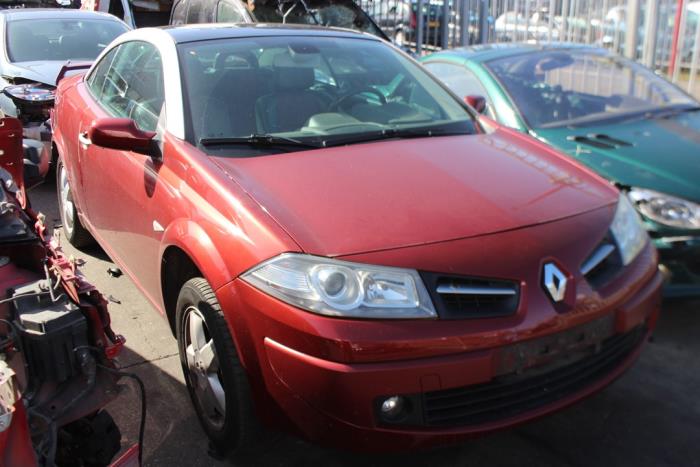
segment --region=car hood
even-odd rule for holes
[[[5,69],[4,76],[12,78],[22,78],[33,81],[54,86],[56,85],[56,79],[62,67],[66,64],[65,60],[61,61],[42,61],[18,62],[9,64]]]
[[[536,133],[541,139],[575,158],[606,178],[622,185],[642,187],[700,202],[700,123],[700,110],[676,115],[672,117],[640,120],[624,123],[576,128],[536,129]],[[604,143],[606,147],[597,147],[590,144],[590,140],[599,143]],[[606,140],[605,136],[619,141]]]
[[[499,130],[491,135],[471,135],[385,141],[308,151],[247,158],[214,157],[215,162],[291,235],[305,252],[328,256],[345,255],[471,237],[554,221],[614,203],[617,197],[616,191],[596,176],[530,138]]]

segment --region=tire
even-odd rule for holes
[[[82,248],[94,244],[94,240],[92,236],[84,227],[80,221],[74,204],[72,200],[72,193],[64,164],[59,157],[56,166],[56,185],[58,201],[58,206],[65,236],[71,244],[77,248]]]
[[[176,332],[180,357],[185,381],[198,418],[216,453],[222,455],[248,451],[260,442],[261,427],[255,415],[247,376],[241,364],[224,316],[213,291],[204,278],[192,278],[183,285],[177,301]]]

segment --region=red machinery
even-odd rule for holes
[[[55,240],[47,234],[43,216],[32,211],[23,186],[21,123],[15,118],[0,119],[0,236],[0,466],[108,465],[120,450],[121,434],[111,416],[102,408],[119,394],[119,379],[128,375],[118,370],[114,360],[124,345],[125,338],[112,332],[106,299],[78,273],[75,260],[65,257]],[[115,463],[121,466],[138,465],[140,448],[135,445]],[[145,416],[145,399],[142,399],[142,422]]]

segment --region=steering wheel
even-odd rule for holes
[[[369,93],[374,95],[378,97],[381,104],[383,105],[387,103],[386,97],[382,93],[375,89],[367,86],[360,88],[356,89],[340,97],[330,106],[329,111],[333,112],[338,110],[342,108],[342,104],[351,98],[355,97],[363,93]]]
[[[547,118],[562,119],[570,119],[572,115],[573,107],[569,99],[570,92],[564,91],[560,85],[548,86],[542,83],[534,87],[539,88],[545,103],[542,108],[546,112]]]

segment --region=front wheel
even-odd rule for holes
[[[58,157],[56,171],[56,180],[58,200],[58,204],[64,233],[69,242],[77,248],[87,247],[95,242],[90,233],[86,230],[79,219],[75,205],[73,201],[73,194],[68,177],[67,172],[62,160]]]
[[[180,292],[177,303],[176,331],[180,358],[187,387],[200,422],[214,447],[221,454],[238,451],[243,447],[248,448],[255,443],[260,430],[254,411],[247,377],[242,367],[225,319],[214,293],[204,278],[193,278],[184,284]]]

